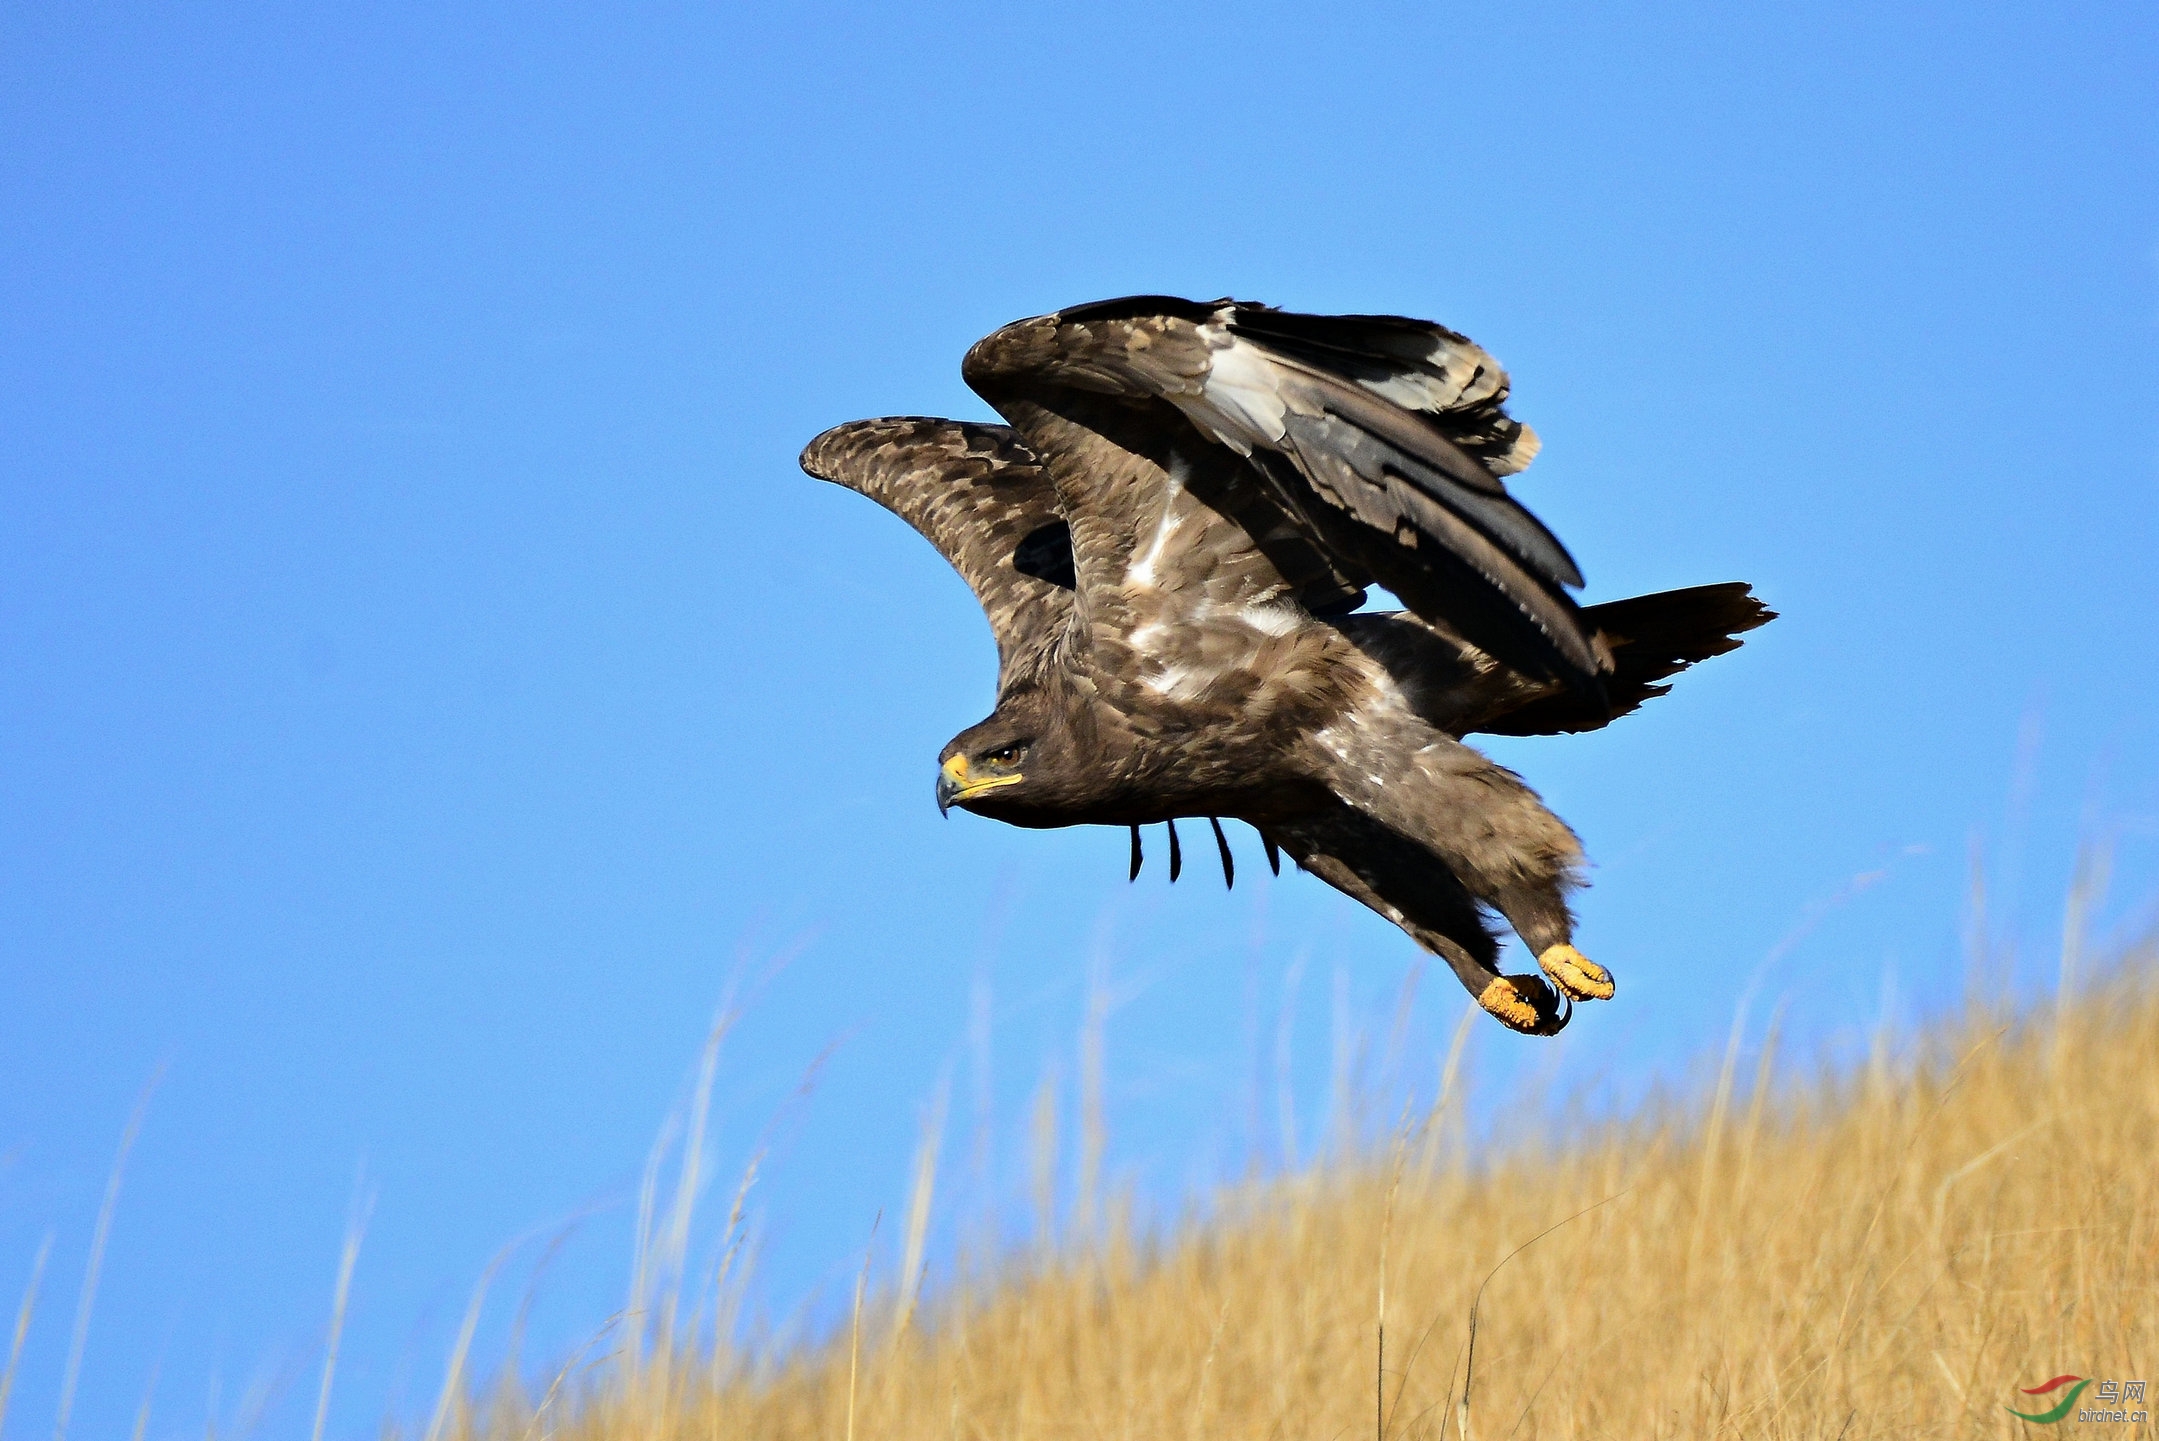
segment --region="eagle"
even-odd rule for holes
[[[1235,869],[1221,817],[1255,827],[1276,875],[1281,856],[1381,915],[1446,963],[1485,1012],[1521,1034],[1557,1034],[1579,1002],[1613,997],[1613,976],[1574,947],[1570,895],[1583,883],[1581,842],[1518,776],[1464,742],[1472,734],[1523,736],[1594,731],[1669,690],[1669,678],[1775,617],[1744,583],[1711,584],[1582,607],[1571,595],[1584,581],[1568,550],[1506,488],[1540,446],[1532,429],[1508,415],[1509,375],[1481,346],[1438,324],[1394,315],[1303,315],[1255,303],[1138,296],[1078,306],[1004,326],[967,351],[962,377],[1008,424],[916,417],[861,420],[825,431],[801,453],[803,470],[874,499],[916,529],[960,573],[988,616],[999,655],[995,710],[940,751],[936,803],[1031,829],[1093,824],[1131,827],[1131,875],[1142,865],[1141,826],[1169,823],[1171,879],[1182,866],[1175,821],[1208,819],[1230,884]],[[1500,974],[1500,919],[1536,958],[1540,974]],[[1407,608],[1360,610],[1375,585]]]

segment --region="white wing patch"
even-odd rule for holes
[[[1125,583],[1132,587],[1153,588],[1157,582],[1157,567],[1182,522],[1177,502],[1189,473],[1189,462],[1181,455],[1172,450],[1162,497],[1162,507],[1151,536],[1144,546],[1138,547],[1126,570]]]
[[[1196,700],[1206,692],[1215,678],[1215,673],[1182,664],[1171,664],[1163,667],[1158,675],[1144,682],[1147,688],[1168,699],[1183,701]]]
[[[1303,617],[1293,608],[1279,604],[1247,604],[1235,610],[1236,618],[1245,625],[1265,636],[1272,637],[1284,636],[1298,629],[1305,623]]]
[[[1269,644],[1300,629],[1309,620],[1295,602],[1279,599],[1279,586],[1264,598],[1247,598],[1234,602],[1207,598],[1205,580],[1173,572],[1167,561],[1181,555],[1193,531],[1204,531],[1214,520],[1213,513],[1188,493],[1191,460],[1173,449],[1168,456],[1160,510],[1150,526],[1143,521],[1121,584],[1142,619],[1128,634],[1125,641],[1142,663],[1142,687],[1168,700],[1193,702],[1233,670],[1252,667]]]
[[[1466,409],[1490,401],[1502,391],[1506,373],[1486,351],[1472,343],[1437,337],[1417,368],[1406,368],[1379,380],[1356,378],[1365,388],[1407,408],[1432,412]]]
[[[1209,348],[1208,369],[1197,391],[1165,393],[1201,432],[1247,457],[1256,448],[1280,450],[1287,433],[1286,415],[1317,413],[1323,407],[1311,389],[1313,373],[1301,362],[1230,333],[1227,312],[1219,312],[1199,329]],[[1424,357],[1397,361],[1398,368],[1376,378],[1362,374],[1349,377],[1361,388],[1407,410],[1436,415],[1475,409],[1503,397],[1509,380],[1503,367],[1483,348],[1461,337],[1434,336]],[[1540,446],[1534,432],[1523,425],[1506,453],[1483,461],[1496,474],[1513,474],[1527,467]]]
[[[1286,402],[1280,392],[1281,361],[1258,347],[1234,337],[1217,321],[1202,328],[1210,348],[1209,367],[1198,395],[1173,394],[1168,397],[1206,434],[1248,457],[1255,445],[1276,448],[1285,436]]]

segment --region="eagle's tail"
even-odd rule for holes
[[[1603,680],[1609,709],[1596,709],[1574,694],[1546,691],[1502,712],[1487,716],[1469,729],[1487,734],[1526,735],[1569,733],[1598,729],[1670,689],[1667,679],[1701,660],[1733,650],[1743,644],[1737,637],[1777,618],[1742,581],[1656,593],[1584,608],[1586,625],[1601,634],[1613,657],[1614,671]]]

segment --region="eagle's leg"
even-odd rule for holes
[[[1498,943],[1486,926],[1477,901],[1459,878],[1425,847],[1347,809],[1283,824],[1278,829],[1281,843],[1300,866],[1398,925],[1426,950],[1441,957],[1481,1008],[1511,1029],[1528,1034],[1553,1035],[1567,1025],[1572,1009],[1543,977],[1531,974],[1504,976],[1497,972]]]
[[[1544,887],[1509,887],[1491,899],[1527,947],[1536,955],[1541,970],[1565,997],[1574,1001],[1611,999],[1617,989],[1610,972],[1581,953],[1572,943],[1572,918],[1558,878]]]
[[[1448,936],[1417,932],[1419,942],[1445,960],[1480,1007],[1509,1028],[1525,1034],[1552,1036],[1564,1028],[1571,1017],[1571,1004],[1563,1002],[1559,993],[1542,977],[1527,974],[1501,975],[1490,965],[1476,959],[1465,947]]]
[[[1578,839],[1520,778],[1470,747],[1419,724],[1397,722],[1356,730],[1329,771],[1336,793],[1392,831],[1422,846],[1476,901],[1500,911],[1538,961],[1546,979],[1570,1000],[1607,999],[1615,993],[1611,975],[1574,949],[1567,895],[1577,885],[1582,856]]]

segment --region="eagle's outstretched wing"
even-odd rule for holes
[[[1063,417],[1096,427],[1090,397],[1167,402],[1205,439],[1248,459],[1288,519],[1323,552],[1344,584],[1384,584],[1421,616],[1453,626],[1516,670],[1594,694],[1610,662],[1566,590],[1582,583],[1576,564],[1550,532],[1508,494],[1500,477],[1526,466],[1538,447],[1532,431],[1506,415],[1507,375],[1481,347],[1438,325],[1394,316],[1312,317],[1227,300],[1203,304],[1167,297],[1136,297],[1087,305],[1007,326],[973,346],[962,369],[967,382],[1028,434]]]
[[[999,692],[1038,655],[1069,614],[1073,593],[1071,548],[1052,487],[1035,458],[1008,427],[917,417],[862,420],[827,430],[807,445],[799,462],[809,475],[851,488],[888,508],[925,537],[967,582],[989,618],[1000,656]]]

